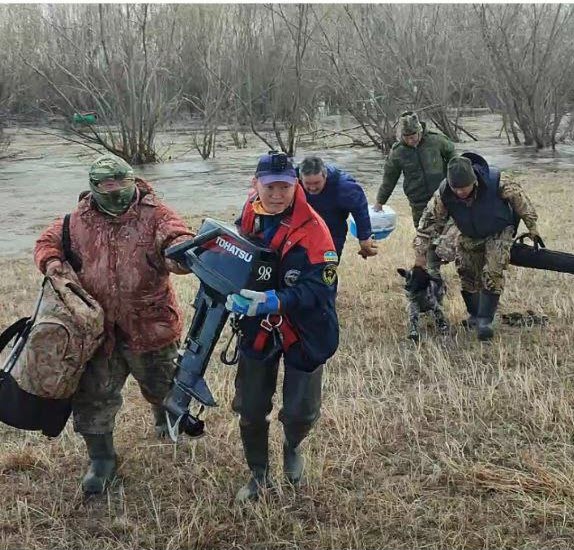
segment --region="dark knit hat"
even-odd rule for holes
[[[477,178],[474,172],[471,161],[465,157],[455,157],[450,160],[447,169],[447,181],[451,188],[463,188],[477,183]]]

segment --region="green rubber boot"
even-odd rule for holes
[[[480,295],[479,293],[473,293],[462,290],[461,293],[464,302],[469,316],[468,318],[462,321],[463,327],[470,330],[475,328],[477,325],[477,317],[479,305]]]
[[[117,465],[117,456],[114,449],[112,432],[105,434],[82,434],[86,443],[88,454],[90,458],[90,463],[88,471],[82,481],[82,488],[84,493],[88,495],[93,494],[102,494],[106,489],[110,482],[115,478]]]
[[[304,462],[299,446],[294,446],[285,440],[283,444],[283,465],[285,478],[291,485],[296,486],[300,484],[304,468]],[[309,430],[307,429],[301,440],[308,434]]]
[[[493,323],[494,318],[501,295],[486,291],[481,291],[480,296],[479,308],[477,318],[477,325],[478,339],[482,341],[489,340],[494,336]]]
[[[284,423],[283,465],[285,478],[290,484],[296,487],[300,484],[304,468],[304,460],[301,454],[300,445],[310,432],[320,415],[321,397],[321,386],[323,367],[321,366],[311,372],[306,372],[291,368],[287,368],[285,372],[284,397],[284,407],[280,414],[280,420]]]
[[[268,438],[269,426],[268,421],[261,425],[240,425],[241,436],[246,460],[251,473],[251,476],[245,485],[240,488],[236,495],[235,502],[241,504],[251,501],[258,500],[265,490],[273,487],[272,483],[268,475]]]

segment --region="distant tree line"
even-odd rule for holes
[[[252,133],[268,146],[294,154],[301,136],[317,133],[318,121],[325,112],[349,113],[365,136],[363,142],[387,152],[394,139],[397,116],[405,109],[417,109],[455,142],[466,132],[459,119],[464,107],[488,107],[501,114],[509,142],[550,148],[571,135],[574,71],[574,8],[566,4],[436,5],[341,5],[281,4],[259,5],[125,4],[32,4],[0,6],[0,115],[38,120],[47,115],[61,116],[71,137],[86,144],[106,148],[134,164],[158,161],[155,140],[158,129],[184,115],[191,116],[197,126],[193,144],[204,159],[213,156],[220,130],[229,130],[237,148],[246,146],[246,132]],[[98,119],[94,125],[73,115],[94,111]]]

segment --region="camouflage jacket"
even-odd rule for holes
[[[423,122],[423,136],[417,147],[410,147],[400,140],[394,144],[384,166],[383,182],[378,191],[377,202],[384,205],[391,195],[402,172],[404,176],[403,189],[411,205],[424,207],[445,177],[447,164],[455,154],[454,146],[450,140],[441,134],[428,131]]]
[[[450,215],[440,197],[440,191],[437,190],[428,204],[421,218],[413,244],[417,256],[425,256],[429,246],[438,236],[442,234]],[[537,214],[531,201],[520,185],[509,177],[502,174],[499,186],[499,197],[510,204],[513,210],[524,222],[529,231],[537,232]]]
[[[82,266],[77,275],[82,286],[104,309],[105,351],[110,354],[115,344],[116,329],[120,331],[132,351],[141,353],[159,349],[179,339],[182,329],[182,318],[169,277],[169,272],[184,273],[183,269],[172,262],[164,259],[163,252],[167,246],[190,239],[193,235],[179,216],[159,200],[145,181],[136,179],[138,190],[136,199],[127,212],[115,218],[103,214],[96,207],[89,194],[80,201],[70,218],[71,250],[81,260]],[[45,230],[35,244],[34,262],[43,273],[49,259],[57,258],[63,261],[62,238],[63,218],[59,218]]]

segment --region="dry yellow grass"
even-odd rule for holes
[[[69,426],[56,441],[3,427],[0,451],[0,547],[5,548],[98,549],[361,548],[571,548],[574,544],[574,449],[572,445],[574,392],[572,356],[574,305],[572,276],[511,268],[501,311],[541,311],[550,317],[546,329],[500,326],[494,343],[484,345],[462,330],[443,340],[434,334],[431,322],[419,347],[406,341],[405,297],[395,268],[411,264],[410,242],[413,232],[405,203],[396,199],[402,226],[380,246],[380,256],[365,263],[355,255],[356,242],[349,242],[340,271],[341,347],[325,371],[323,416],[306,444],[307,482],[297,495],[283,485],[275,496],[241,510],[233,504],[233,494],[246,477],[236,420],[229,409],[234,371],[214,361],[207,375],[221,406],[207,416],[209,435],[196,443],[186,440],[175,446],[154,440],[150,413],[132,380],[125,390],[125,404],[117,421],[116,440],[120,458],[120,480],[105,497],[83,500],[78,483],[87,463],[83,444]],[[533,170],[519,175],[539,209],[541,233],[551,247],[572,251],[574,227],[570,173]],[[15,262],[0,261],[0,326],[30,311],[39,278],[28,259]],[[445,309],[453,323],[463,319],[463,307],[453,266],[446,266],[449,291]],[[271,434],[274,469],[279,475],[280,427],[274,410]],[[190,277],[179,277],[176,284],[182,304],[189,305],[196,286]]]

